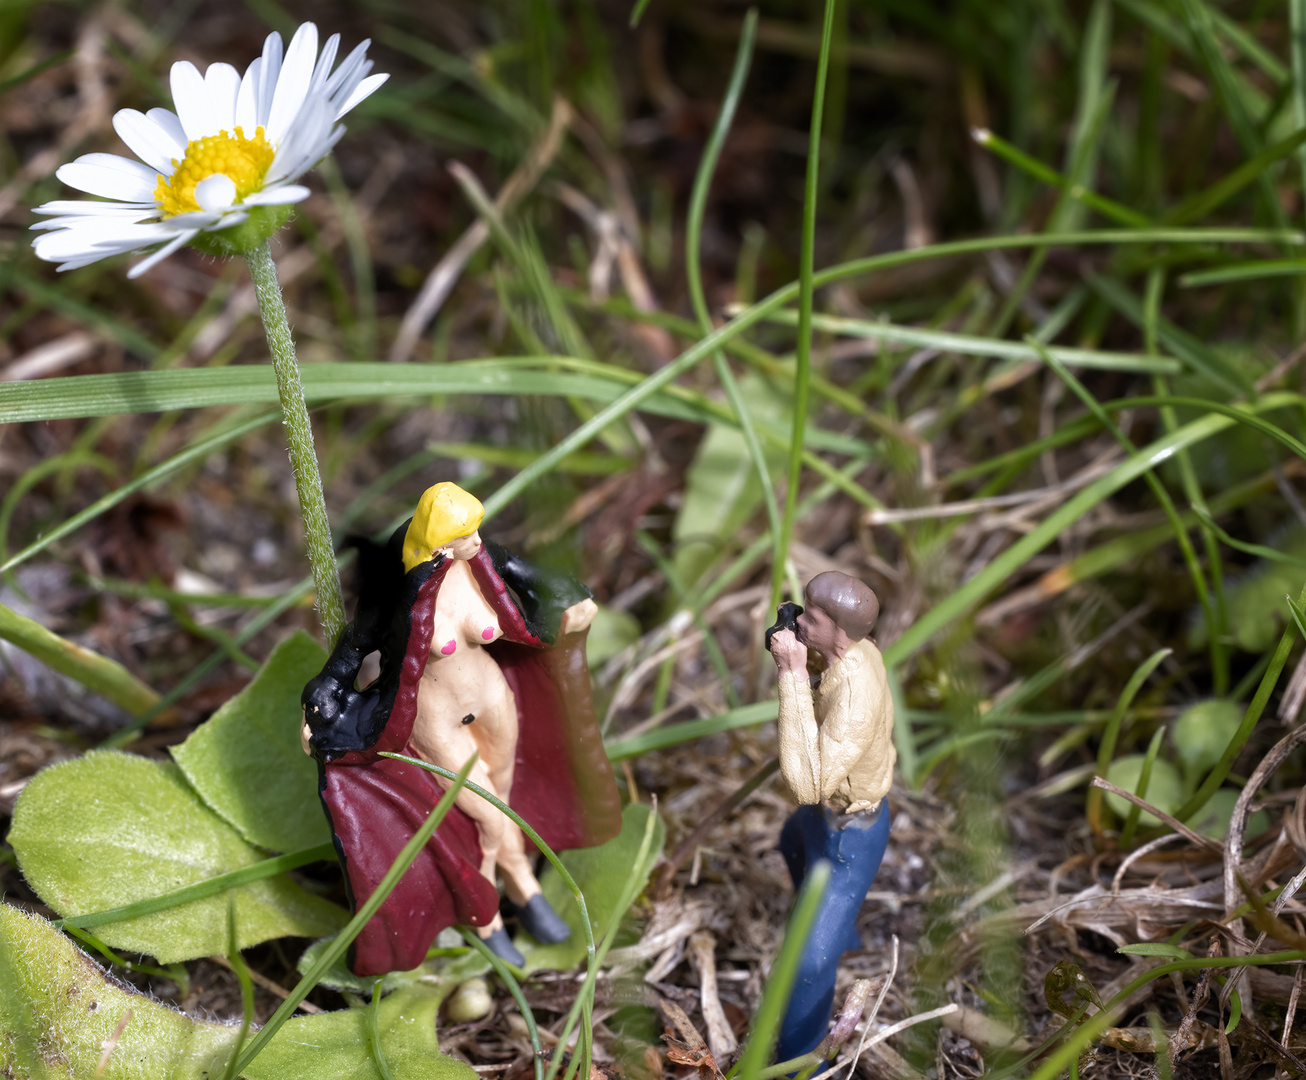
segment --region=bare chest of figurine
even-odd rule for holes
[[[494,658],[483,647],[503,636],[498,619],[476,583],[466,561],[453,562],[441,584],[433,624],[430,654],[419,689],[418,712],[412,738],[415,750],[432,760],[439,756],[438,745],[462,742],[469,735],[489,764],[515,751],[517,718],[515,698]]]

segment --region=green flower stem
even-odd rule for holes
[[[268,241],[245,253],[270,348],[287,433],[289,453],[304,525],[306,546],[315,584],[317,610],[329,647],[334,645],[345,625],[343,600],[312,431],[291,332]]]

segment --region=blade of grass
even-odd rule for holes
[[[1104,129],[1114,98],[1116,83],[1107,80],[1112,10],[1110,0],[1094,0],[1083,34],[1078,71],[1078,90],[1074,119],[1066,155],[1065,182],[1062,192],[1047,220],[1044,231],[1053,234],[1073,229],[1079,224],[1083,206],[1070,192],[1091,187]],[[989,328],[990,337],[1003,337],[1041,270],[1048,255],[1047,249],[1040,249],[1031,255]]]
[[[733,121],[749,70],[757,25],[757,8],[750,8],[744,20],[735,62],[719,114],[704,151],[695,180],[686,221],[685,244],[687,286],[701,333],[711,334],[713,327],[701,280],[700,252],[702,227],[708,196],[721,152]],[[777,546],[782,529],[781,516],[769,470],[749,410],[722,349],[712,353],[714,368],[737,419],[761,486],[772,539]]]
[[[812,324],[815,329],[852,337],[883,341],[919,349],[931,348],[944,352],[1036,362],[1040,357],[1039,351],[1027,344],[974,335],[907,326],[887,322],[817,314],[813,316]],[[1067,365],[1092,369],[1147,373],[1179,374],[1183,366],[1176,360],[1158,356],[1108,352],[1059,346],[1043,346],[1046,350]],[[768,315],[766,321],[783,325],[796,325],[798,314],[788,308]]]
[[[639,735],[606,743],[605,750],[610,760],[615,762],[632,758],[660,749],[725,731],[755,725],[776,719],[778,714],[777,701],[768,701],[749,705],[707,718],[667,725]]]
[[[118,955],[96,936],[75,926],[67,925],[63,929],[77,940],[98,952],[112,964],[133,971],[176,981],[176,976],[174,972],[155,966],[128,960]]]
[[[1209,517],[1204,495],[1188,451],[1180,450],[1175,457],[1186,497],[1198,516],[1210,573],[1215,621],[1222,644],[1229,638],[1228,608],[1224,586],[1223,565],[1216,535],[1206,523]],[[1161,299],[1165,283],[1165,271],[1158,266],[1149,272],[1144,300],[1144,330],[1145,346],[1149,354],[1157,354]],[[1230,677],[1228,649],[1222,645],[1212,656],[1217,660],[1213,673],[1214,692],[1218,698],[1227,695]],[[1168,405],[1162,405],[1159,413],[1167,431],[1173,431],[1179,426],[1175,411]],[[1170,386],[1157,374],[1152,381],[1157,396],[1168,396]]]
[[[1289,29],[1288,50],[1290,55],[1293,116],[1297,128],[1306,132],[1306,0],[1288,0]],[[1298,148],[1297,156],[1302,176],[1302,184],[1306,187],[1306,143]]]
[[[1092,209],[1118,224],[1130,227],[1149,227],[1152,223],[1149,218],[1123,205],[1089,190],[1081,184],[1072,184],[1063,174],[1024,152],[987,129],[975,129],[971,133],[975,142],[1040,182],[1059,189],[1088,208]]]
[[[198,665],[152,707],[139,715],[100,744],[102,748],[119,748],[133,742],[138,733],[197,685],[226,659],[226,655],[220,648]],[[312,577],[306,577],[258,614],[236,634],[232,636],[232,642],[239,647],[291,608],[307,601],[312,592],[313,582]],[[343,568],[355,555],[351,550],[337,560],[337,568]]]
[[[85,509],[70,517],[0,564],[0,572],[7,572],[94,519],[136,492],[151,487],[191,463],[206,460],[222,447],[267,424],[278,418],[279,412],[267,412],[198,442],[107,494]]]
[[[24,650],[53,669],[73,679],[135,717],[154,714],[161,706],[160,696],[118,662],[67,640],[42,626],[34,620],[0,603],[0,637]]]
[[[1178,0],[1178,5],[1186,23],[1193,42],[1215,85],[1227,119],[1245,153],[1253,157],[1263,150],[1256,123],[1250,116],[1242,90],[1243,84],[1237,79],[1216,35],[1211,9],[1203,0]],[[1262,205],[1271,220],[1278,224],[1286,224],[1286,217],[1269,174],[1263,170],[1256,179]]]
[[[1068,526],[1103,500],[1171,456],[1180,448],[1191,446],[1224,430],[1236,420],[1211,403],[1204,402],[1210,413],[1155,441],[1071,498],[1050,514],[1032,531],[1017,541],[933,608],[926,612],[884,651],[886,665],[900,663],[919,649],[937,632],[964,616],[966,612],[1061,534]],[[1296,395],[1270,394],[1238,410],[1230,408],[1229,412],[1254,420],[1256,413],[1282,407]]]
[[[372,894],[345,927],[319,955],[317,959],[271,1017],[244,1049],[237,1060],[235,1070],[237,1075],[246,1069],[331,967],[343,957],[348,947],[390,894],[443,820],[461,790],[477,759],[474,753],[458,774],[451,774],[452,782],[423,824],[403,848]]]
[[[249,970],[237,945],[235,904],[234,897],[229,897],[228,908],[228,939],[227,958],[236,977],[240,988],[242,1008],[242,1017],[238,1035],[231,1055],[223,1072],[223,1080],[232,1080],[236,1075],[235,1068],[240,1056],[240,1050],[246,1040],[253,1016],[254,1008],[254,989]]]
[[[796,365],[792,402],[793,420],[783,517],[776,543],[772,571],[770,609],[778,605],[784,582],[789,546],[795,522],[803,460],[802,453],[810,390],[810,357],[812,341],[812,311],[815,285],[814,276],[815,227],[819,188],[819,167],[823,112],[837,0],[826,0],[809,135],[798,287],[798,319]]]
[[[658,820],[655,804],[653,811],[647,817],[644,834],[633,865],[616,903],[610,922],[587,968],[585,979],[580,992],[567,1017],[545,1080],[554,1080],[564,1051],[578,1022],[583,1022],[586,1028],[592,1028],[592,1011],[599,970],[619,931],[622,918],[633,902],[651,870],[653,837]],[[590,1060],[592,1033],[588,1039],[582,1029],[582,1058],[571,1063],[585,1076],[590,1076]],[[574,1070],[568,1068],[568,1076]]]
[[[210,878],[170,893],[110,909],[56,920],[54,925],[63,927],[72,926],[82,929],[89,929],[106,924],[133,919],[196,900],[201,899],[316,862],[334,860],[336,852],[333,845],[329,843],[263,860],[242,869]]]
[[[818,860],[809,870],[800,890],[787,926],[785,936],[775,960],[747,1043],[737,1064],[726,1076],[754,1080],[768,1062],[783,1015],[791,996],[802,954],[829,882],[831,865],[825,860]]]
[[[596,971],[596,948],[593,932],[593,926],[583,894],[568,869],[528,822],[507,804],[485,789],[462,776],[460,784],[487,801],[514,822],[528,839],[533,842],[558,873],[577,903],[586,943],[588,972]],[[446,779],[457,779],[450,770],[406,755],[383,752],[381,756],[392,758],[417,766]],[[582,1052],[587,1065],[593,1031],[588,1023],[591,1001],[583,1006],[586,1026],[581,1029]],[[555,1055],[547,1074],[548,1080],[555,1076],[559,1058]],[[559,1042],[559,1053],[565,1047],[566,1039]]]
[[[1224,656],[1224,645],[1220,624],[1210,595],[1205,577],[1188,534],[1187,528],[1166,488],[1153,469],[1148,469],[1142,476],[1169,520],[1207,621],[1213,668],[1217,673],[1223,668],[1227,687],[1227,661]],[[1037,345],[1043,359],[1117,441],[1131,458],[1137,458],[1138,448],[1111,419],[1098,401],[1076,377],[1058,360],[1049,354],[1043,346]]]
[[[1067,1032],[1067,1038],[1040,1066],[1028,1080],[1055,1080],[1109,1027],[1116,1023],[1120,1011],[1127,998],[1152,981],[1175,972],[1196,971],[1206,968],[1240,967],[1250,965],[1259,966],[1294,962],[1306,958],[1306,950],[1287,950],[1277,953],[1237,957],[1205,957],[1173,961],[1150,969],[1130,982],[1098,1012],[1072,1032]]]
[[[379,1025],[379,1016],[383,978],[377,978],[374,983],[370,1004],[367,1009],[367,1039],[369,1053],[382,1080],[396,1080],[386,1058],[381,1045]]]
[[[480,953],[506,987],[513,998],[526,1025],[532,1048],[532,1061],[536,1080],[544,1080],[543,1052],[537,1024],[533,1012],[522,991],[520,984],[504,961],[486,945],[485,941],[466,926],[458,926],[458,931],[471,948]]]
[[[29,67],[18,74],[0,82],[0,95],[7,93],[33,78],[71,58],[74,54],[74,50],[63,50]]]
[[[1145,800],[1150,782],[1151,773],[1166,729],[1162,726],[1155,731],[1146,752],[1134,793],[1141,799]],[[1138,804],[1132,804],[1120,835],[1120,845],[1123,850],[1130,848],[1139,823],[1141,809]],[[1091,788],[1096,791],[1101,789]]]
[[[1294,259],[1277,259],[1243,262],[1207,270],[1186,273],[1178,279],[1178,283],[1185,288],[1200,287],[1227,283],[1306,274],[1306,260]]]
[[[1121,693],[1104,731],[1099,748],[1096,775],[1106,778],[1115,750],[1124,719],[1130,706],[1140,690],[1159,664],[1174,651],[1169,648],[1163,648],[1155,652],[1136,668]],[[1101,820],[1102,790],[1090,786],[1086,810],[1086,816],[1094,832],[1101,834],[1102,829]]]
[[[1241,372],[1233,368],[1201,341],[1158,316],[1154,321],[1157,341],[1192,369],[1214,380],[1226,388],[1240,395],[1251,396],[1254,392],[1252,385]],[[1088,282],[1095,292],[1114,308],[1141,329],[1146,329],[1148,321],[1144,306],[1122,283],[1105,275],[1089,275]]]
[[[1189,197],[1163,214],[1161,219],[1163,223],[1181,225],[1207,217],[1227,200],[1263,175],[1276,162],[1295,153],[1299,158],[1306,153],[1306,127],[1264,149],[1206,189]]]

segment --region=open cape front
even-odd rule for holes
[[[366,901],[443,793],[442,781],[421,767],[379,756],[382,751],[407,753],[416,711],[418,685],[429,659],[435,605],[449,562],[440,557],[403,574],[400,551],[406,523],[384,548],[361,546],[363,589],[357,613],[319,676],[306,686],[303,697],[314,756],[319,761],[320,789],[354,908]],[[596,845],[614,837],[620,829],[620,802],[592,703],[583,632],[557,636],[561,611],[589,595],[571,576],[538,568],[488,541],[470,564],[476,581],[499,619],[504,637],[485,647],[502,671],[517,701],[519,729],[514,780],[507,802],[556,850]],[[356,975],[369,976],[418,967],[440,930],[455,923],[483,925],[493,920],[499,901],[496,887],[479,873],[481,854],[475,823],[455,805],[353,945],[349,964]],[[363,691],[353,687],[364,656],[375,648],[381,651],[381,675]]]

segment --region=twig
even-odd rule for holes
[[[1148,803],[1133,793],[1125,790],[1100,777],[1094,777],[1090,783],[1091,787],[1097,787],[1121,797],[1150,813],[1194,844],[1216,854],[1222,854],[1223,848],[1219,843],[1199,834],[1171,815]]]
[[[389,355],[390,362],[404,362],[408,360],[422,333],[448,297],[466,265],[490,236],[490,228],[480,216],[429,273],[421,289],[405,314]],[[535,186],[558,152],[563,136],[573,117],[572,108],[561,96],[555,98],[549,126],[541,140],[531,150],[501,189],[493,204],[498,214],[503,214]]]
[[[891,940],[891,958],[890,969],[873,1005],[857,1047],[850,1062],[848,1075],[844,1080],[851,1080],[857,1064],[865,1047],[867,1034],[875,1021],[881,1006],[896,976],[899,960],[899,937],[894,933]]]
[[[716,975],[715,955],[716,939],[708,930],[701,930],[690,936],[688,943],[691,956],[699,975],[700,987],[700,1005],[707,1032],[707,1043],[713,1055],[720,1059],[738,1049],[737,1040],[726,1018],[719,996]]]
[[[1261,788],[1279,766],[1306,738],[1306,726],[1294,729],[1271,749],[1253,772],[1236,801],[1226,835],[1224,849],[1224,901],[1227,911],[1231,912],[1241,905],[1244,896],[1240,882],[1244,833],[1252,801]],[[1230,976],[1221,994],[1221,1001],[1226,1001],[1236,988],[1246,1010],[1251,1011],[1250,986],[1245,970]],[[1236,936],[1230,945],[1230,955],[1242,954],[1237,942],[1243,931],[1242,919],[1235,919],[1227,924]]]

